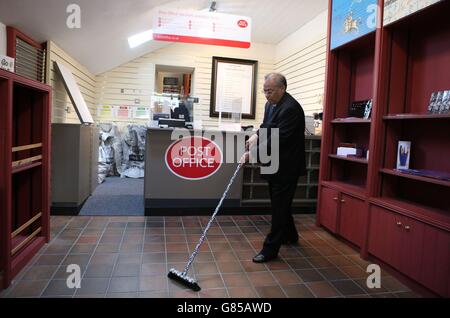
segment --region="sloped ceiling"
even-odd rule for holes
[[[158,0],[6,0],[0,0],[0,22],[17,28],[39,42],[52,40],[95,74],[99,74],[169,44],[153,41],[134,49],[130,49],[127,41],[128,37],[151,28],[154,7],[179,8],[200,10],[209,7],[211,0],[182,0],[178,1]],[[328,0],[217,0],[217,12],[247,16],[251,17],[253,23],[252,42],[271,44],[276,44],[308,22],[326,9]],[[65,25],[68,15],[66,11],[68,4],[77,3],[81,9],[81,29],[70,29]]]

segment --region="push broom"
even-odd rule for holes
[[[241,162],[238,166],[226,188],[214,212],[198,242],[185,267],[183,273],[173,268],[169,270],[168,277],[174,280],[195,291],[200,291],[201,289],[196,280],[188,276],[187,275],[190,268],[195,258],[199,251],[200,246],[201,246],[205,239],[208,231],[218,212],[224,200],[238,173],[243,165]]]

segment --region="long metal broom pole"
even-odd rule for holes
[[[195,248],[192,254],[189,259],[187,264],[182,274],[184,276],[186,276],[193,261],[198,253],[200,247],[204,241],[206,237],[206,235],[220,208],[227,194],[239,172],[241,168],[244,164],[240,163],[237,168],[229,183],[228,184],[226,189],[222,196],[222,197],[206,227]]]

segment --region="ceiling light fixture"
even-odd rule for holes
[[[152,40],[153,40],[153,30],[149,30],[135,35],[128,38],[128,41],[130,48],[134,48],[139,46],[143,44]]]
[[[198,11],[203,12],[208,12],[213,13],[217,12],[217,1],[211,1],[210,5],[209,6],[204,8]]]
[[[216,12],[217,10],[216,5],[217,7],[217,3],[216,1],[212,1],[209,9],[209,12]]]

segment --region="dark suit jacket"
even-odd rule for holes
[[[272,175],[261,175],[266,179],[273,181],[279,181],[297,179],[301,175],[306,175],[305,152],[305,119],[304,112],[301,106],[289,93],[285,94],[275,108],[270,119],[268,117],[268,111],[269,107],[274,107],[267,103],[265,107],[265,113],[263,122],[260,128],[279,128],[280,162],[278,172]],[[270,147],[271,143],[270,133],[267,140],[261,140],[264,138],[259,138],[258,143],[258,147]]]

